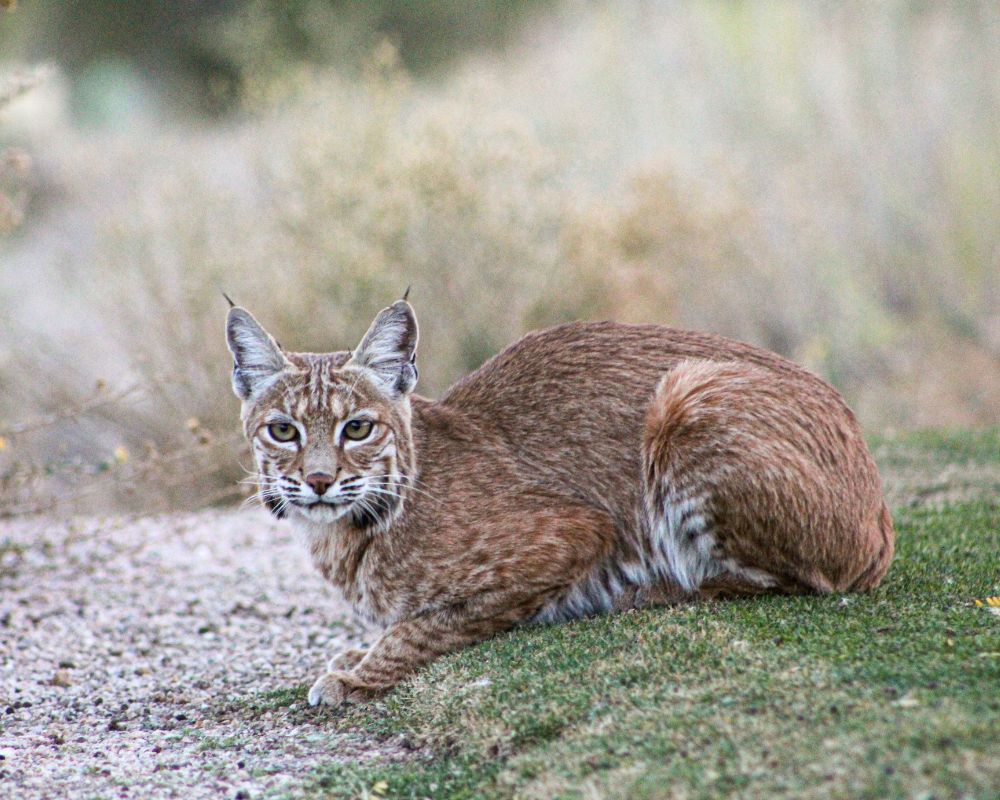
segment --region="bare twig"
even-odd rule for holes
[[[105,393],[103,389],[99,389],[94,395],[78,404],[47,415],[37,417],[16,425],[0,426],[0,436],[7,437],[14,437],[52,426],[57,423],[86,413],[96,408],[119,402],[136,392],[139,387],[134,385],[128,388],[112,394]]]

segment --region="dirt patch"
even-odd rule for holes
[[[0,794],[22,798],[97,796],[112,797],[256,797],[272,791],[293,791],[305,782],[311,769],[331,760],[394,756],[393,747],[337,732],[331,712],[309,709],[301,686],[317,676],[331,654],[365,639],[365,631],[352,622],[348,609],[320,579],[288,527],[274,524],[261,512],[210,512],[133,520],[25,520],[4,523],[5,565],[0,581]]]

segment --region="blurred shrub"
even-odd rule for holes
[[[0,235],[7,234],[22,223],[28,198],[27,185],[31,160],[24,149],[12,145],[3,147],[3,138],[0,134]],[[0,121],[6,106],[38,85],[50,74],[50,68],[43,66],[30,69],[22,69],[7,75],[0,74]]]
[[[342,70],[356,70],[377,41],[387,37],[398,47],[408,70],[429,72],[471,51],[498,47],[509,41],[528,15],[551,0],[256,0],[189,0],[183,3],[157,2],[122,3],[105,0],[69,0],[58,3],[27,4],[8,20],[0,19],[0,51],[22,58],[57,60],[72,76],[85,96],[110,69],[122,80],[133,82],[141,76],[175,103],[194,98],[196,106],[209,111],[231,110],[241,97],[246,81],[278,80],[302,64],[334,66]],[[93,116],[84,96],[80,98],[84,117]]]
[[[105,464],[109,484],[124,489],[158,464],[157,480],[130,487],[143,508],[199,503],[236,483],[237,405],[228,388],[229,359],[222,336],[223,289],[247,306],[290,348],[306,350],[348,349],[357,343],[374,314],[409,286],[421,325],[421,392],[435,394],[531,327],[582,317],[669,320],[676,305],[674,259],[696,273],[722,271],[724,259],[752,271],[751,257],[741,251],[739,222],[732,212],[704,210],[690,190],[681,197],[669,172],[662,168],[625,189],[622,210],[588,206],[559,178],[564,165],[521,120],[482,112],[463,100],[423,98],[394,61],[393,47],[382,45],[361,84],[331,77],[313,84],[258,118],[240,156],[248,180],[235,192],[221,190],[192,163],[170,158],[169,173],[135,196],[118,198],[131,212],[106,219],[98,262],[69,277],[69,293],[100,325],[89,344],[106,353],[124,348],[131,365],[127,403],[90,393],[79,370],[60,364],[65,358],[79,366],[72,347],[51,350],[44,398],[22,386],[9,398],[51,414],[51,407],[81,408],[89,433],[57,471],[64,476],[71,461],[84,476],[87,464]],[[45,350],[35,341],[21,368],[26,378]],[[125,465],[110,458],[116,446],[133,455]],[[30,487],[35,496],[43,491],[35,469]]]
[[[421,73],[453,60],[456,55],[509,44],[525,17],[546,5],[551,5],[551,0],[436,0],[425,2],[395,0],[249,0],[210,20],[200,40],[206,49],[226,57],[241,73],[256,75],[285,69],[288,65],[305,62],[346,67],[361,66],[373,46],[380,40],[389,40],[399,52],[403,65],[411,72]]]

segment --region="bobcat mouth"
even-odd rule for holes
[[[351,486],[351,490],[333,497],[322,496],[308,499],[287,497],[284,508],[293,508],[309,520],[329,523],[347,516],[353,526],[363,530],[369,530],[380,526],[390,519],[398,507],[401,499],[398,494],[381,491],[367,492]],[[376,489],[381,489],[384,483],[379,483]]]
[[[289,505],[293,506],[303,517],[314,522],[331,523],[349,514],[354,503],[352,498],[338,497],[340,498],[319,498],[311,500],[289,500]]]
[[[289,501],[294,505],[304,508],[325,507],[337,507],[350,505],[355,501],[351,498],[347,498],[341,497],[339,498],[319,498],[308,502],[296,501]]]

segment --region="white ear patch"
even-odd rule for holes
[[[418,330],[415,316],[411,307],[406,301],[400,300],[379,313],[360,343],[353,353],[350,362],[366,369],[383,390],[393,397],[398,397],[408,393],[414,388],[417,380],[415,357],[418,338]]]
[[[232,380],[234,391],[240,399],[246,400],[266,387],[288,364],[275,340],[262,327],[249,312],[239,307],[233,307],[228,313],[226,330],[228,346],[233,355],[234,365]]]

